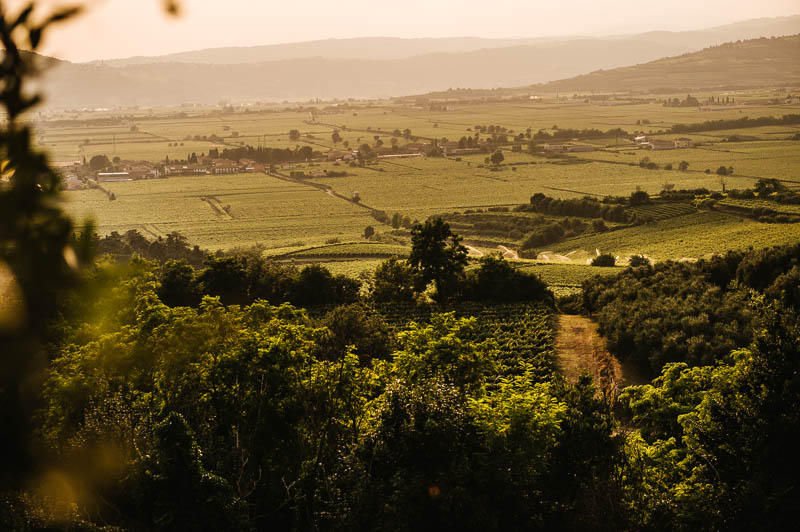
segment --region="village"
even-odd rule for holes
[[[457,158],[464,155],[489,154],[497,150],[523,151],[520,142],[503,143],[501,139],[463,138],[459,141],[426,139],[430,142],[422,142],[415,138],[401,147],[394,143],[390,146],[362,144],[359,149],[329,149],[327,153],[312,151],[297,155],[294,160],[277,163],[267,163],[244,157],[237,159],[222,157],[217,147],[210,149],[208,154],[192,155],[185,160],[172,160],[168,157],[158,162],[135,160],[123,160],[117,157],[110,161],[106,156],[94,156],[90,162],[82,161],[54,162],[53,166],[63,177],[62,185],[65,190],[79,190],[87,188],[102,188],[102,183],[164,178],[178,176],[260,174],[278,171],[288,171],[295,175],[294,169],[301,163],[319,163],[328,162],[348,164],[352,166],[362,165],[368,162],[436,156]],[[579,143],[577,138],[569,142],[547,142],[540,144],[531,142],[528,146],[528,152],[554,156],[570,153],[591,152],[604,149],[596,145]],[[666,139],[655,136],[639,135],[623,141],[644,150],[668,150],[694,147],[694,142],[689,138]],[[308,173],[307,177],[325,177],[329,175],[329,170],[315,170]],[[299,176],[307,176],[302,172],[298,172]]]

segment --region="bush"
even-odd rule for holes
[[[594,258],[591,263],[592,266],[603,267],[611,267],[615,266],[616,262],[615,256],[609,253],[604,253]]]
[[[646,266],[652,265],[650,259],[645,256],[640,254],[641,255],[634,255],[629,258],[628,265],[633,268],[637,267]]]

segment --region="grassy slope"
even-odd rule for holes
[[[596,249],[623,257],[641,253],[658,260],[686,258],[699,258],[733,249],[759,248],[796,242],[800,235],[800,224],[763,224],[749,219],[716,212],[701,212],[669,219],[651,224],[567,240],[551,247],[557,253],[567,253],[578,249],[591,251]]]
[[[663,87],[688,88],[735,86],[797,85],[800,81],[800,35],[779,38],[747,40],[708,48],[701,51],[663,59],[643,64],[609,70],[601,70],[572,78],[550,83],[542,87],[547,90],[589,90],[602,91],[625,90],[650,90]]]

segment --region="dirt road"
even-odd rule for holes
[[[598,332],[596,323],[584,316],[562,315],[557,315],[556,348],[559,368],[570,381],[574,381],[583,373],[587,373],[593,376],[597,384],[604,390],[613,390],[615,395],[624,386],[646,382],[631,368],[625,367],[606,350],[605,342]]]

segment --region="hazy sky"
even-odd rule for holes
[[[161,8],[163,0],[77,0],[89,7],[81,18],[52,31],[45,43],[45,53],[74,61],[146,55],[158,55],[172,52],[224,46],[245,46],[320,39],[366,36],[429,37],[460,36],[500,37],[531,37],[561,35],[631,33],[656,29],[677,30],[701,28],[751,18],[780,16],[800,13],[800,0],[675,0],[665,1],[629,0],[348,0],[182,0],[183,14],[180,18],[166,17]],[[42,8],[77,3],[67,0],[38,0]],[[12,11],[29,0],[3,1]]]

